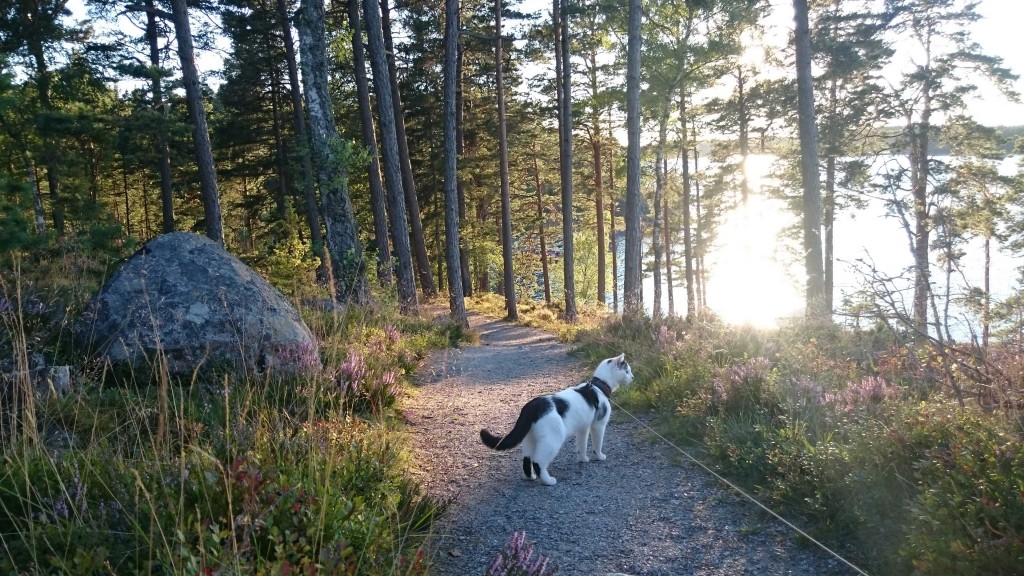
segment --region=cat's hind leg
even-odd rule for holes
[[[556,484],[557,480],[548,473],[548,467],[558,453],[560,446],[553,443],[538,442],[533,458],[534,466],[541,482],[546,485],[551,486]]]
[[[523,470],[525,478],[531,480],[536,480],[538,477],[538,466],[534,460],[535,442],[531,435],[528,435],[521,445],[523,456]]]

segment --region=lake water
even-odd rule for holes
[[[784,228],[798,223],[797,217],[781,201],[756,191],[750,198],[746,210],[737,209],[723,221],[718,240],[706,257],[708,306],[728,322],[766,327],[778,325],[778,320],[803,315],[803,265],[798,246],[777,241]],[[909,239],[898,219],[888,213],[885,201],[869,199],[862,208],[840,212],[835,222],[835,312],[841,312],[847,300],[857,300],[866,283],[869,268],[874,268],[878,275],[897,278],[891,285],[898,301],[905,303],[905,309],[910,311],[912,303],[912,258]],[[982,287],[984,270],[983,240],[975,239],[965,244],[959,270],[954,271],[950,285],[950,328],[954,338],[961,340],[980,333],[980,323],[955,301],[972,287]],[[991,268],[991,290],[994,302],[1011,294],[1017,288],[1018,268],[1022,265],[1021,256],[1008,253],[993,240]],[[945,271],[934,249],[931,256],[932,283],[941,314],[946,290]],[[643,284],[645,306],[650,313],[653,303],[653,280],[648,274]],[[674,290],[675,310],[678,315],[686,312],[685,289],[677,286]],[[1017,158],[1005,160],[1000,168],[1005,174],[1017,171]],[[624,249],[621,236],[618,242],[620,295]],[[675,282],[682,283],[683,269],[679,265],[672,271]],[[667,296],[663,295],[662,312],[667,309]],[[674,248],[674,255],[682,255],[682,246]],[[837,321],[846,321],[847,316],[836,315]]]

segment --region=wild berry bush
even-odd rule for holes
[[[585,333],[579,339],[582,354],[594,358],[625,350],[639,375],[635,384],[620,397],[629,405],[658,410],[663,430],[691,443],[718,470],[749,489],[870,572],[880,574],[1024,574],[1024,462],[1020,421],[1012,414],[958,404],[951,385],[934,380],[942,367],[932,351],[898,347],[881,335],[846,332],[830,326],[793,325],[772,333],[730,328],[711,323],[682,326],[673,321],[622,320]]]
[[[433,347],[446,346],[462,332],[427,320],[399,318],[369,309],[350,309],[342,313],[304,311],[321,343],[319,359],[324,369],[313,376],[237,374],[228,370],[178,381],[144,373],[113,381],[102,367],[78,371],[76,390],[63,398],[38,399],[31,419],[15,419],[17,427],[33,427],[37,434],[12,440],[6,429],[0,447],[6,465],[0,469],[0,572],[83,574],[179,573],[424,574],[430,567],[421,547],[443,505],[425,496],[406,473],[405,450],[389,424],[391,411],[417,361]],[[296,361],[314,360],[308,350],[293,350]],[[18,332],[18,339],[31,341],[37,334]]]

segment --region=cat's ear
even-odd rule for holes
[[[616,357],[615,359],[616,363],[621,365],[625,363],[625,354],[623,353]]]

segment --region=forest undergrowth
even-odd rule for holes
[[[306,307],[300,310],[319,342],[324,369],[312,378],[221,372],[176,379],[158,370],[120,374],[85,357],[72,341],[69,327],[108,271],[98,263],[72,251],[37,253],[15,267],[8,260],[0,269],[0,351],[4,360],[25,367],[34,356],[73,367],[75,385],[69,395],[39,395],[28,377],[15,377],[5,397],[0,482],[0,569],[1,573],[108,574],[427,574],[430,564],[420,547],[445,505],[427,498],[407,473],[405,446],[396,432],[401,425],[392,408],[420,359],[433,349],[447,347],[466,336],[458,326],[397,314],[392,295],[382,294],[376,307],[347,307],[328,312]]]
[[[976,381],[978,373],[964,369],[941,370],[942,351],[905,344],[883,331],[851,331],[832,325],[796,321],[777,330],[756,330],[706,322],[688,324],[679,320],[617,319],[577,334],[578,351],[591,361],[624,351],[637,375],[636,384],[617,400],[630,408],[655,412],[661,433],[693,449],[697,457],[869,572],[881,575],[1007,575],[1024,573],[1024,412],[1011,400],[1019,390],[1001,390],[1002,402],[993,402],[992,386]],[[1020,382],[1020,351],[992,350],[984,367]],[[952,373],[956,383],[940,377]]]
[[[330,573],[351,574],[430,574],[421,546],[446,504],[428,499],[408,473],[394,404],[422,356],[470,337],[453,325],[395,314],[394,294],[378,294],[378,306],[301,311],[320,342],[324,371],[311,378],[216,373],[176,380],[158,371],[120,375],[84,357],[70,338],[70,325],[109,270],[98,262],[69,249],[0,268],[0,349],[6,362],[26,367],[34,354],[75,368],[75,387],[66,396],[37,395],[27,379],[14,381],[20,411],[4,413],[0,497],[0,571],[7,573],[130,574]],[[625,352],[638,377],[616,400],[656,415],[662,433],[692,448],[698,457],[872,574],[1020,574],[1024,568],[1024,459],[1021,414],[1014,389],[997,396],[970,371],[942,369],[942,351],[910,345],[881,330],[856,331],[800,321],[770,331],[726,326],[714,321],[623,319],[583,306],[579,324],[563,324],[558,307],[522,302],[519,321],[555,332],[590,361]],[[1020,353],[1006,348],[988,353],[988,368],[1019,383]],[[323,296],[296,292],[315,283],[293,281],[313,270],[297,259],[288,290],[299,302]],[[502,316],[501,297],[486,294],[467,301],[472,310]]]

